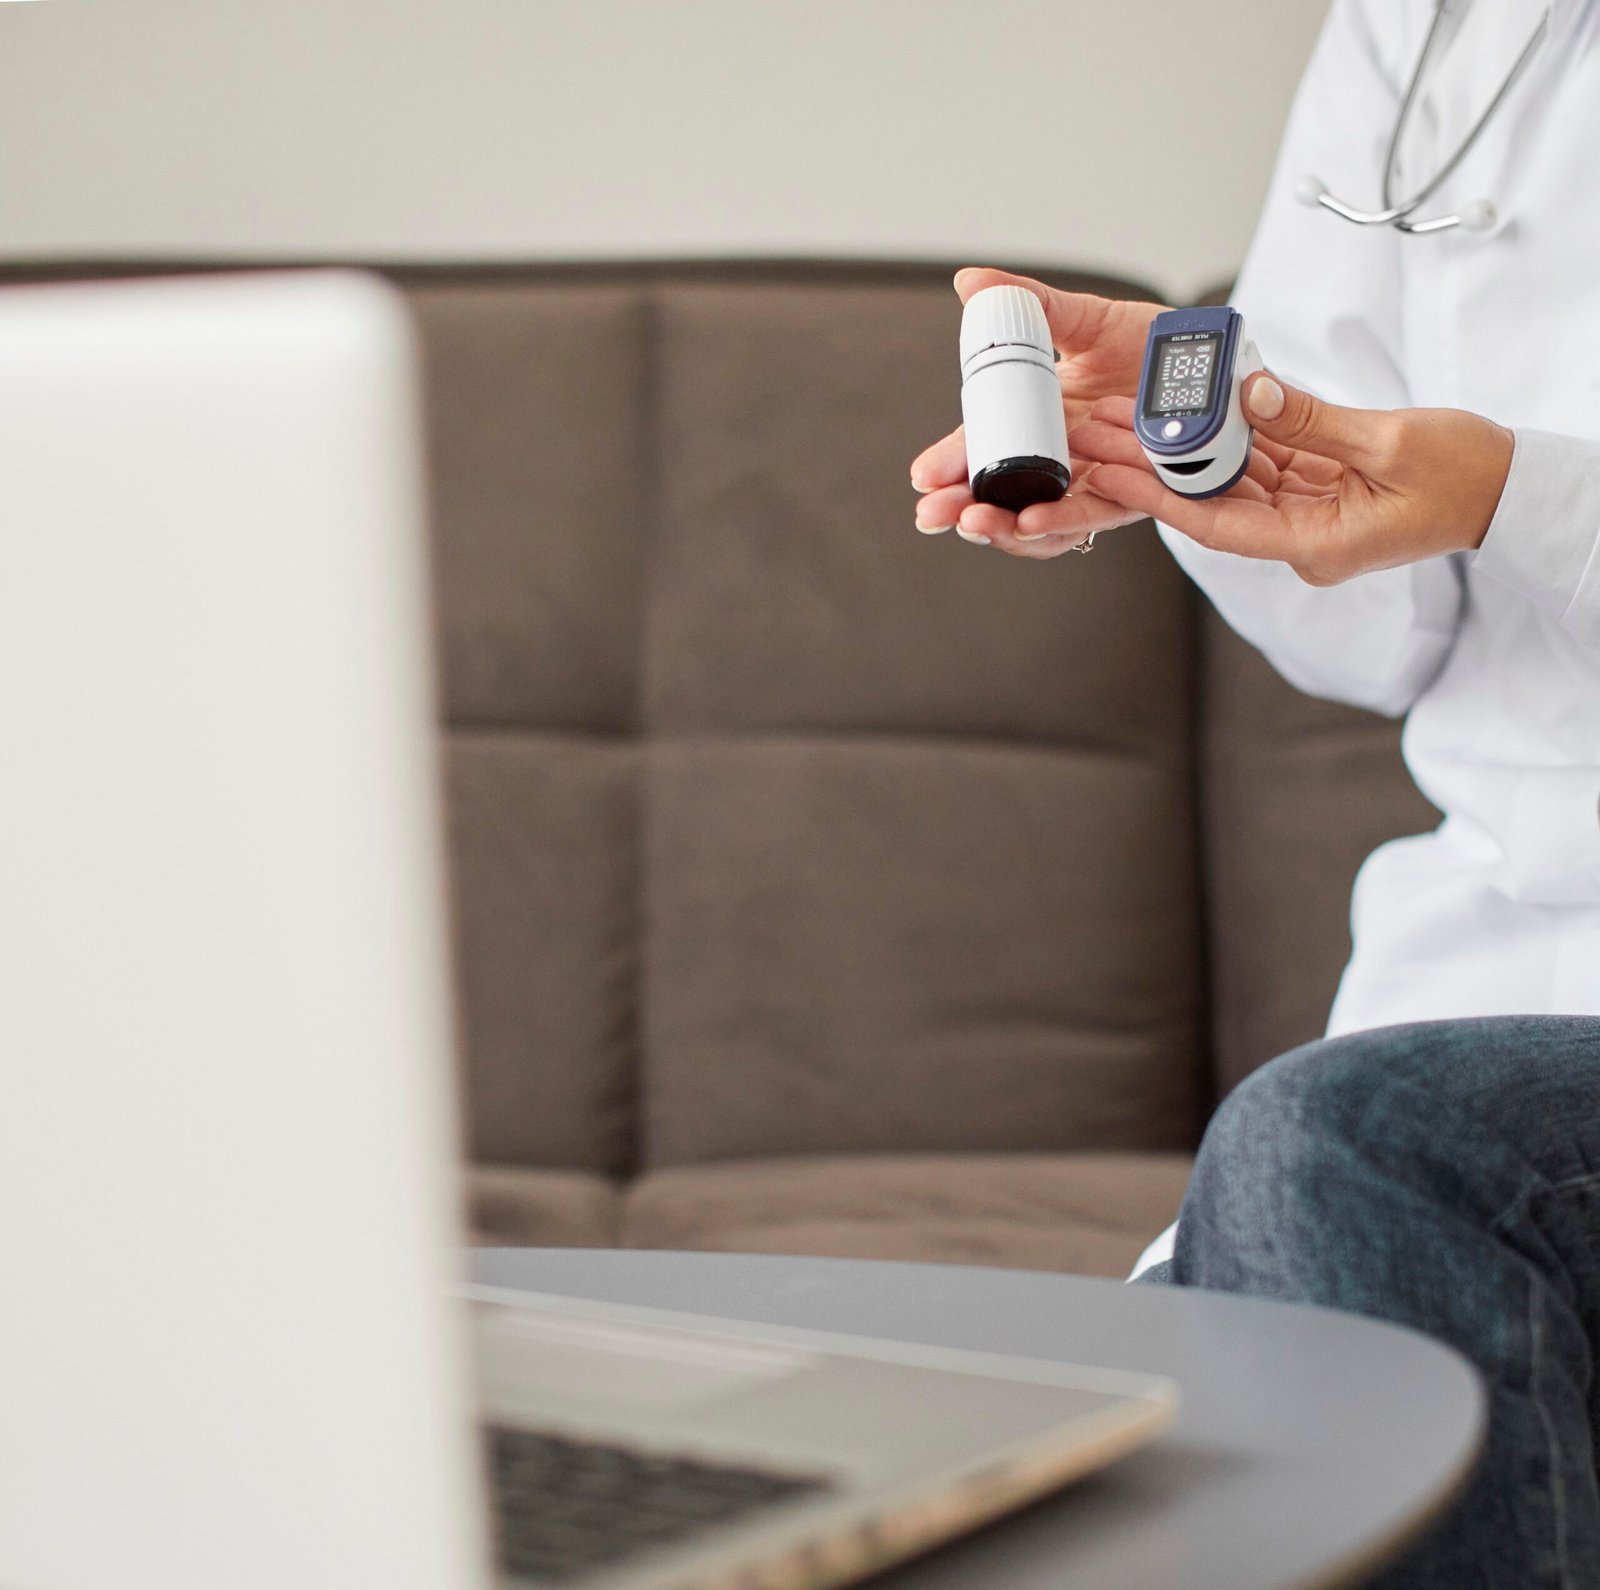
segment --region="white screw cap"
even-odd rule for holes
[[[1050,332],[1039,297],[1027,288],[1004,285],[981,290],[966,302],[960,332],[960,357],[963,368],[976,355],[992,347],[1019,345],[1033,348],[1052,360],[1054,351]]]

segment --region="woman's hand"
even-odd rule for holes
[[[1392,567],[1480,546],[1498,505],[1514,451],[1512,432],[1476,414],[1452,409],[1357,410],[1326,404],[1264,373],[1247,381],[1241,400],[1256,431],[1255,450],[1247,476],[1225,496],[1198,502],[1172,492],[1158,480],[1133,434],[1133,403],[1125,398],[1102,401],[1068,439],[1074,457],[1095,460],[1088,484],[1098,497],[1166,523],[1205,547],[1285,563],[1310,585],[1331,586],[1373,569]]]
[[[1054,557],[1085,540],[1089,534],[1136,521],[1145,515],[1099,497],[1088,480],[1079,480],[1076,462],[1070,495],[1058,503],[1033,505],[1018,515],[989,504],[975,503],[968,486],[964,433],[960,427],[920,454],[911,465],[912,486],[924,495],[916,508],[916,526],[928,535],[955,528],[965,539],[1033,559]],[[1068,426],[1087,418],[1096,401],[1137,390],[1149,322],[1163,310],[1160,305],[1061,292],[1036,281],[995,270],[968,268],[957,273],[954,284],[963,304],[978,291],[998,285],[1024,286],[1040,297],[1059,357],[1058,372]]]

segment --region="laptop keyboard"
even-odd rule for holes
[[[497,1425],[487,1431],[499,1564],[503,1573],[557,1585],[580,1584],[585,1578],[656,1549],[679,1545],[699,1534],[745,1520],[751,1513],[833,1489],[825,1478],[744,1467]]]

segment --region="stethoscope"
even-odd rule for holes
[[[1402,233],[1419,235],[1459,226],[1468,231],[1484,231],[1493,226],[1498,216],[1494,205],[1487,199],[1478,200],[1455,213],[1414,221],[1409,218],[1455,171],[1526,69],[1549,28],[1551,13],[1547,7],[1508,74],[1474,125],[1435,176],[1406,201],[1396,204],[1393,197],[1393,168],[1405,126],[1425,73],[1442,24],[1453,0],[1436,0],[1435,13],[1399,110],[1385,157],[1381,193],[1384,209],[1364,212],[1336,198],[1318,177],[1307,174],[1296,186],[1296,197],[1303,205],[1323,207],[1347,220],[1363,226],[1390,225]]]

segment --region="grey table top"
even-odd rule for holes
[[[1411,1332],[1342,1314],[1205,1293],[1040,1273],[840,1260],[646,1252],[486,1249],[473,1254],[474,1279],[489,1284],[743,1319],[1167,1374],[1181,1385],[1185,1402],[1178,1423],[1157,1443],[1033,1509],[874,1582],[900,1590],[1078,1590],[1265,1590],[1270,1587],[1356,1583],[1447,1503],[1469,1470],[1481,1439],[1485,1400],[1473,1369],[1453,1351]]]

